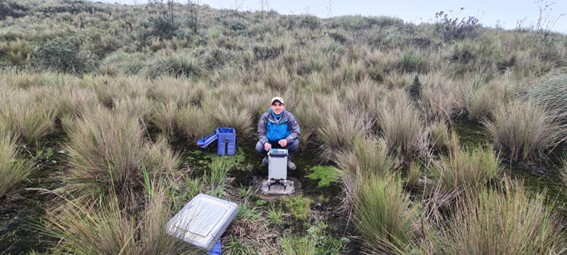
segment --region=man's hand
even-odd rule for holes
[[[286,147],[287,143],[287,140],[286,139],[282,139],[278,141],[278,144],[282,147]]]
[[[268,142],[267,141],[264,145],[264,147],[265,151],[269,151],[271,149],[272,145]]]

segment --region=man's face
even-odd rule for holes
[[[280,101],[276,101],[272,104],[271,105],[271,110],[276,114],[281,114],[285,108],[285,105],[279,102]]]

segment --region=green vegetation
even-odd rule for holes
[[[290,214],[296,219],[302,221],[306,220],[311,212],[311,206],[313,203],[312,199],[307,197],[295,196],[285,197],[282,201],[283,205]]]
[[[271,11],[217,10],[191,2],[151,1],[133,6],[77,0],[51,1],[7,0],[0,3],[0,221],[0,249],[9,254],[167,254],[204,253],[163,233],[164,222],[196,195],[203,193],[238,203],[238,215],[221,238],[226,254],[349,254],[372,253],[403,254],[522,254],[563,253],[567,244],[564,228],[556,228],[565,218],[564,192],[555,187],[564,187],[565,167],[557,167],[558,155],[565,155],[567,98],[566,83],[567,35],[545,31],[545,20],[539,19],[535,29],[521,28],[513,31],[483,27],[479,18],[451,16],[453,12],[438,12],[433,24],[411,24],[395,18],[351,16],[322,19],[308,15],[281,15]],[[257,119],[268,107],[268,98],[281,95],[301,125],[300,150],[294,158],[300,168],[289,175],[297,184],[293,196],[267,196],[260,193],[259,184],[266,174],[254,149]],[[238,149],[236,156],[216,156],[213,147],[200,150],[194,144],[219,126],[236,129]],[[307,177],[319,184],[301,186]],[[546,5],[537,5],[545,13]]]
[[[327,187],[332,183],[337,181],[340,176],[340,175],[337,169],[333,167],[321,166],[315,166],[310,169],[310,173],[306,177],[310,179],[317,180],[318,180],[318,187]]]
[[[402,184],[398,177],[394,176],[386,176],[383,178],[373,178],[369,177],[362,180],[355,195],[355,207],[354,211],[355,223],[369,249],[379,253],[398,254],[407,254],[410,248],[411,242],[416,234],[416,230],[411,221],[416,218],[417,211],[413,210],[410,206],[411,202],[408,197],[404,194]]]
[[[430,171],[434,178],[439,181],[439,187],[446,193],[468,191],[476,193],[491,181],[496,181],[502,170],[499,165],[499,159],[496,157],[491,148],[484,148],[480,147],[469,150],[457,150],[453,152],[446,158],[435,164]]]

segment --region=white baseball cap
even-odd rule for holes
[[[285,104],[283,98],[278,96],[271,99],[271,103],[272,105],[275,101],[279,101],[281,104]]]

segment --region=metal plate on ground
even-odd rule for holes
[[[237,204],[203,194],[199,194],[183,207],[181,211],[174,216],[168,223],[165,231],[170,235],[174,236],[182,240],[202,248],[210,249],[226,229],[231,222],[235,218],[237,211]]]
[[[286,183],[273,183],[273,181],[267,180],[263,180],[261,184],[261,189],[262,194],[281,195],[287,195],[292,194],[296,191],[295,190],[294,182],[290,180],[285,180],[284,182]],[[270,184],[272,185],[267,185]]]

